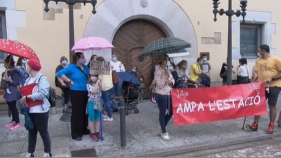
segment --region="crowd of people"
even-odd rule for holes
[[[122,62],[118,61],[117,56],[113,55],[110,64],[111,66],[109,75],[101,74],[90,74],[90,64],[86,65],[86,60],[83,52],[75,52],[72,57],[72,63],[68,64],[68,59],[64,56],[60,58],[60,63],[55,71],[56,77],[55,83],[57,87],[61,88],[63,94],[64,106],[72,108],[71,123],[71,138],[76,141],[81,141],[83,135],[89,135],[93,141],[98,141],[101,139],[100,128],[100,120],[113,122],[112,111],[118,111],[118,107],[114,101],[120,99],[122,95],[122,80],[115,84],[113,82],[113,72],[126,72],[125,68]],[[48,124],[50,104],[47,98],[49,91],[50,85],[46,76],[41,73],[41,65],[39,60],[19,58],[16,65],[13,58],[10,54],[4,61],[6,70],[2,75],[1,85],[5,92],[4,97],[11,111],[12,117],[12,121],[5,125],[13,131],[21,127],[19,117],[18,108],[26,106],[28,100],[42,100],[43,104],[37,105],[29,108],[29,114],[35,128],[28,130],[28,152],[27,157],[34,157],[34,154],[38,131],[40,134],[44,144],[44,157],[51,157],[51,142],[48,130]],[[174,88],[191,88],[210,87],[211,82],[210,77],[211,68],[206,54],[197,59],[195,63],[191,65],[190,73],[187,72],[188,62],[183,60],[176,64],[171,61],[168,55],[157,55],[154,59],[155,65],[152,69],[153,75],[153,80],[150,86],[154,93],[155,101],[158,105],[159,111],[159,123],[161,128],[160,137],[165,140],[171,140],[166,127],[173,114],[171,91]],[[256,64],[253,69],[251,80],[250,77],[249,68],[247,65],[247,59],[243,58],[239,60],[239,65],[237,68],[237,79],[239,84],[243,84],[257,81],[266,82],[266,95],[270,110],[270,121],[267,132],[269,134],[274,133],[274,124],[277,113],[276,106],[281,86],[281,60],[270,54],[270,50],[268,45],[261,45],[259,48],[260,57],[256,60]],[[19,92],[19,87],[32,84],[37,82],[38,88],[38,92],[24,96]],[[227,76],[227,63],[223,63],[220,73],[224,85],[226,84]],[[245,127],[251,130],[257,132],[260,116],[255,116],[254,123]],[[127,72],[133,76],[138,77],[137,72],[138,68],[132,65],[132,69]],[[104,57],[93,55],[89,61],[105,61]],[[146,80],[141,77],[141,81]]]

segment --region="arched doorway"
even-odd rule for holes
[[[137,69],[138,76],[143,76],[144,78],[145,87],[144,98],[151,97],[151,92],[149,91],[149,87],[151,83],[152,79],[152,75],[151,71],[153,63],[151,57],[146,58],[144,61],[139,61],[138,56],[142,49],[148,44],[158,39],[166,37],[165,33],[156,25],[151,22],[143,20],[133,20],[124,24],[120,28],[116,33],[114,37],[113,42],[114,47],[113,52],[117,55],[119,60],[123,63],[127,71],[132,69],[132,66],[137,66],[138,70]]]

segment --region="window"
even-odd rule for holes
[[[262,25],[244,24],[242,25],[241,23],[240,34],[240,53],[242,57],[250,59],[255,59],[257,56],[258,52],[258,48],[262,43]]]
[[[6,35],[6,25],[5,12],[1,11],[0,12],[0,38],[7,38]],[[6,55],[5,53],[1,52],[0,53],[0,62],[3,62]]]

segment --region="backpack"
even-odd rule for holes
[[[50,107],[55,107],[56,105],[56,90],[54,88],[50,87],[49,88],[49,95],[46,97],[50,104]],[[43,75],[41,76],[40,77],[38,81],[39,82],[41,78],[42,77],[43,77]]]

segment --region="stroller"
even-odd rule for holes
[[[125,114],[128,115],[128,111],[130,111],[134,110],[135,115],[136,114],[140,112],[139,111],[137,107],[138,103],[138,98],[139,94],[138,93],[139,85],[131,83],[132,82],[123,82],[122,88],[123,92],[123,97],[125,101]]]

